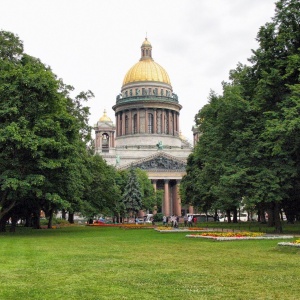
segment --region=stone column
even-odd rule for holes
[[[99,148],[102,152],[102,132],[99,132]]]
[[[193,214],[194,212],[194,208],[191,204],[188,209],[189,210],[189,214]]]
[[[152,182],[155,193],[157,189],[157,180],[156,179],[152,179]]]
[[[128,132],[129,130],[128,134],[132,134],[133,133],[132,130],[132,120],[133,122],[132,117],[132,110],[130,110],[129,113],[129,118],[128,116],[129,120],[128,119],[129,122],[128,127],[129,125]]]
[[[158,133],[157,132],[157,111],[158,110],[154,109],[153,120],[154,124],[153,125],[154,134]]]
[[[96,150],[100,150],[100,140],[99,142],[100,137],[99,132],[96,132],[96,139],[95,146]]]
[[[172,111],[172,135],[175,136],[176,127],[175,124],[176,112]]]
[[[118,125],[119,119],[118,121],[118,116],[119,115],[115,114],[116,126],[116,136],[118,136]]]
[[[114,132],[112,132],[114,131],[110,132],[111,143],[111,147],[114,148],[114,141],[115,143],[114,138]]]
[[[167,132],[170,136],[171,132],[171,111],[168,111],[168,132]]]
[[[179,113],[177,113],[177,128],[178,134],[180,129],[178,128],[180,128],[179,125],[180,125],[179,122]]]
[[[138,108],[137,111],[137,133],[140,133],[140,112]]]
[[[179,192],[179,188],[181,180],[176,180],[175,192],[174,203],[174,211],[177,216],[181,216],[181,200]]]
[[[117,128],[116,126],[117,132],[117,137],[120,136],[120,122],[121,124],[120,117],[120,113],[118,113],[116,117],[117,121]]]
[[[122,124],[121,128],[122,126],[121,130],[121,134],[122,136],[125,135],[125,120],[126,116],[125,112],[122,112]]]
[[[170,209],[169,192],[169,180],[164,180],[164,213],[166,216],[170,216]]]
[[[177,137],[179,133],[178,126],[177,121],[178,123],[178,116],[176,111],[174,114],[174,122],[175,134]]]
[[[161,124],[162,122],[161,127],[161,133],[164,134],[165,132],[165,111],[163,108],[161,111],[161,117],[162,115],[161,120]]]
[[[153,187],[155,192],[157,191],[157,180],[155,179],[152,180]],[[156,214],[157,212],[157,206],[154,206],[153,210],[153,214]]]
[[[145,109],[145,132],[147,135],[148,131],[148,111],[146,107]]]

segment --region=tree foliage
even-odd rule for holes
[[[138,180],[137,173],[135,169],[131,168],[129,171],[129,174],[125,188],[122,199],[127,212],[127,213],[136,215],[141,208],[142,210],[142,197],[141,188]]]
[[[32,215],[33,210],[38,220],[41,208],[50,216],[54,210],[64,208],[72,211],[81,205],[85,182],[84,178],[87,172],[85,168],[86,143],[90,138],[90,128],[87,123],[88,113],[88,108],[81,105],[82,100],[92,97],[92,92],[82,93],[74,99],[69,96],[73,88],[65,85],[53,72],[38,59],[30,56],[23,52],[23,45],[18,37],[8,32],[0,31],[0,188],[0,222],[2,229],[7,219],[17,213],[25,217],[24,214]],[[40,227],[37,221],[36,227]],[[26,209],[31,206],[31,210]]]
[[[223,93],[220,97],[211,92],[209,99],[209,103],[203,107],[195,117],[196,123],[201,134],[199,141],[188,161],[187,175],[183,178],[181,192],[184,200],[203,207],[228,211],[236,211],[242,202],[261,209],[267,209],[269,214],[269,225],[275,225],[276,230],[280,231],[279,210],[283,208],[290,221],[300,217],[299,204],[299,142],[300,116],[299,112],[300,98],[300,2],[295,0],[281,0],[276,3],[275,15],[272,21],[261,27],[257,35],[258,46],[249,61],[253,64],[249,66],[238,64],[237,69],[230,71],[230,82],[223,82]]]

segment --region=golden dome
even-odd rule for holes
[[[106,111],[105,109],[103,115],[99,120],[101,122],[111,122],[111,119],[107,116]]]
[[[152,56],[152,47],[150,42],[146,38],[141,47],[141,57],[140,61],[130,68],[130,69],[125,76],[123,82],[123,86],[129,83],[135,82],[148,81],[160,82],[165,83],[171,85],[169,77],[165,69],[158,64],[153,61]]]
[[[123,86],[127,84],[132,82],[147,81],[152,81],[161,82],[171,85],[170,80],[168,75],[164,68],[162,67],[151,59],[146,59],[148,60],[144,60],[140,61],[133,66],[126,74],[123,82]]]
[[[150,42],[149,42],[147,38],[145,38],[145,40],[142,45],[142,47],[145,46],[153,48],[152,47],[152,46]]]

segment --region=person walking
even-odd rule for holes
[[[188,217],[186,214],[184,217],[184,227],[187,227],[188,223]]]
[[[163,226],[166,226],[167,220],[167,218],[164,214],[163,219]]]

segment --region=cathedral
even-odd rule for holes
[[[188,155],[192,152],[192,147],[181,134],[180,127],[180,111],[182,107],[177,96],[173,91],[169,76],[165,69],[152,59],[152,46],[147,37],[142,44],[140,60],[129,69],[124,78],[120,93],[117,95],[115,103],[112,107],[115,113],[115,123],[104,113],[95,126],[95,151],[109,163],[119,169],[126,169],[132,167],[137,167],[146,171],[155,189],[164,189],[164,197],[162,205],[162,213],[168,216],[173,214],[181,216],[187,213],[193,213],[192,207],[185,207],[181,205],[179,190],[179,184],[185,173]]]

